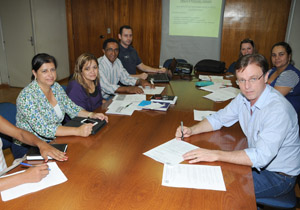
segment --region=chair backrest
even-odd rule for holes
[[[0,115],[6,119],[7,120],[14,125],[16,125],[16,114],[17,110],[16,109],[16,105],[8,102],[3,102],[5,103],[0,103]]]
[[[16,109],[16,105],[8,102],[3,102],[5,103],[0,103],[0,115],[14,125],[16,125],[16,114],[17,110]],[[0,132],[0,137],[5,140],[12,141],[12,138],[8,136],[1,133]]]
[[[65,92],[66,92],[67,86],[65,85],[61,85]]]
[[[172,62],[173,58],[172,59],[168,59],[164,62],[163,67],[165,68],[169,68],[169,67]],[[177,59],[175,60],[179,63],[186,63],[188,62],[184,59]]]

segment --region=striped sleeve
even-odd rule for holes
[[[294,88],[299,82],[299,76],[294,71],[290,70],[285,70],[287,71],[282,72],[279,76],[275,84],[275,86],[287,87]]]

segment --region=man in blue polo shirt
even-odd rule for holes
[[[294,189],[296,179],[300,172],[300,148],[299,129],[296,111],[281,93],[267,84],[268,76],[268,65],[267,60],[261,55],[255,54],[241,57],[238,61],[235,67],[237,82],[242,92],[224,108],[195,125],[190,127],[178,127],[175,135],[178,138],[221,129],[222,126],[228,127],[234,124],[238,121],[248,141],[248,148],[243,150],[231,151],[212,150],[201,148],[186,153],[183,157],[191,163],[203,161],[209,162],[220,161],[249,166],[252,166],[252,172],[256,199],[267,198],[275,198],[284,195]]]
[[[142,71],[152,73],[165,73],[167,69],[163,68],[154,68],[143,64],[137,52],[132,46],[132,29],[129,25],[125,25],[120,28],[120,30],[118,36],[120,40],[120,49],[118,58],[121,60],[123,66],[128,72],[131,76],[140,78],[141,79],[146,79],[148,75],[145,73],[137,74],[136,69],[137,68]]]

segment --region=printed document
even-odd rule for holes
[[[159,162],[166,164],[171,164],[171,165],[180,163],[184,160],[182,156],[187,152],[198,148],[200,148],[184,141],[180,140],[175,139],[175,138],[171,140],[152,149],[144,153],[143,154]]]
[[[137,111],[137,105],[141,102],[137,101],[132,102],[128,101],[123,101],[113,100],[111,104],[109,105],[108,110],[104,113],[108,114],[112,114],[125,115],[131,116],[136,109]]]
[[[13,188],[8,189],[1,192],[1,196],[3,201],[6,201],[17,198],[21,196],[47,188],[56,185],[60,184],[67,181],[66,177],[57,165],[56,162],[49,162],[48,165],[50,170],[48,175],[39,182],[37,183],[28,183],[17,186]],[[25,171],[20,171],[22,172],[15,172],[17,173],[6,175],[9,176],[19,173],[23,173]]]
[[[236,97],[240,92],[240,90],[236,88],[232,87],[228,87],[226,88],[222,88],[207,95],[202,97],[209,99],[213,101],[225,101]]]
[[[162,182],[162,186],[174,187],[187,188],[204,189],[211,190],[226,191],[226,189],[222,173],[220,166],[195,165],[193,164],[183,164],[171,165],[165,164],[164,166]]]
[[[194,120],[197,121],[201,121],[203,120],[208,116],[216,112],[214,111],[204,111],[194,110]]]

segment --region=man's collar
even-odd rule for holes
[[[117,58],[116,59],[114,62],[113,64],[108,58],[107,58],[105,54],[102,56],[105,58],[103,58],[105,62],[111,65],[112,67],[115,62],[116,62]]]

